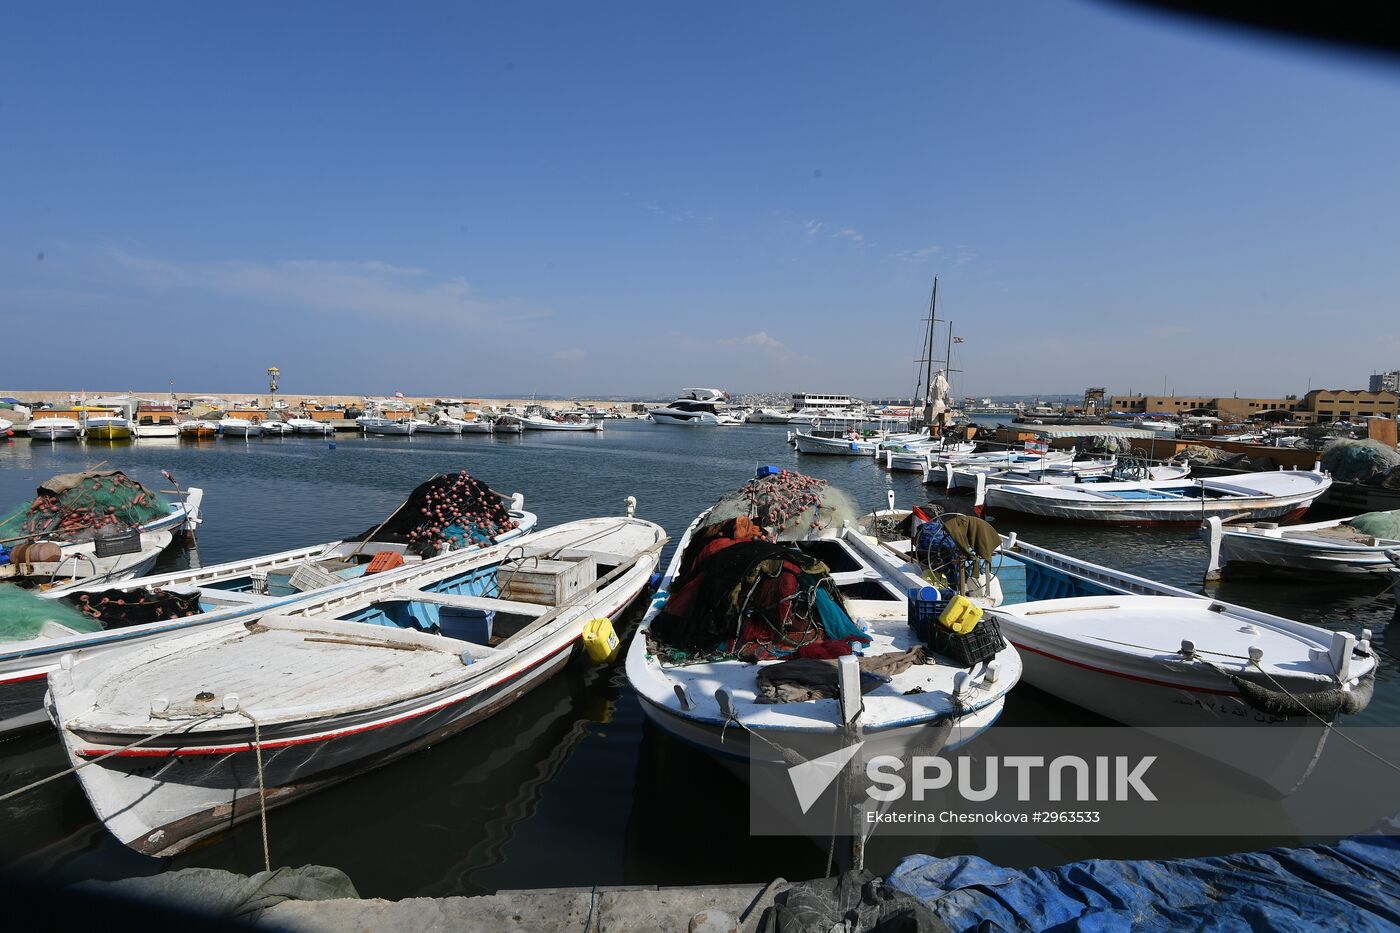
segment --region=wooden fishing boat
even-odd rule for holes
[[[219,426],[217,422],[199,419],[194,419],[179,423],[179,435],[182,439],[197,440],[204,440],[211,439],[217,436],[219,432]]]
[[[66,665],[50,678],[52,713],[66,751],[95,813],[120,841],[145,854],[166,856],[272,808],[445,739],[505,707],[564,666],[592,620],[618,616],[645,589],[666,537],[656,524],[629,517],[577,521],[452,559],[330,601],[257,617]]]
[[[397,511],[371,531],[350,538],[204,567],[129,579],[117,585],[78,582],[64,591],[40,594],[78,608],[104,626],[97,632],[82,632],[53,622],[24,640],[0,642],[0,735],[46,725],[42,707],[45,677],[65,654],[83,657],[269,611],[280,611],[303,601],[325,599],[378,579],[390,579],[393,574],[407,575],[483,545],[513,541],[534,530],[538,518],[523,508],[523,498],[518,493],[509,501],[508,521],[489,528],[493,533],[444,543],[426,552],[405,519],[423,506],[427,492],[452,474],[422,483]],[[146,600],[171,607],[135,617],[149,621],[130,621],[114,604],[119,600],[135,605]],[[191,490],[189,498],[197,512],[199,490]]]
[[[977,737],[997,720],[1006,694],[1020,678],[1021,662],[1015,649],[1004,645],[991,659],[967,669],[955,661],[932,654],[864,693],[857,723],[846,718],[839,697],[776,703],[763,696],[759,683],[762,670],[783,662],[764,658],[756,664],[722,648],[696,652],[700,657],[668,658],[666,642],[655,631],[690,556],[691,542],[702,529],[714,527],[722,513],[707,509],[687,529],[629,648],[625,672],[648,718],[667,733],[704,750],[746,778],[749,762],[780,766],[785,760],[783,749],[798,741],[838,741],[855,725],[864,744],[859,754],[867,758],[947,742],[954,746]],[[909,625],[908,589],[924,586],[918,567],[905,556],[878,545],[848,521],[830,526],[821,510],[818,519],[808,520],[806,511],[783,508],[777,513],[788,517],[777,540],[789,543],[793,552],[823,562],[845,612],[870,640],[863,650],[863,659],[902,654],[922,643]]]
[[[408,417],[395,418],[372,416],[364,416],[355,419],[366,435],[393,436],[411,436],[427,423],[416,418]]]
[[[1011,535],[1003,536],[990,572],[971,579],[971,598],[989,609],[1006,637],[1020,652],[1024,682],[1071,703],[1130,726],[1168,730],[1162,736],[1252,778],[1276,792],[1289,793],[1303,781],[1321,753],[1332,720],[1366,706],[1377,662],[1367,629],[1357,635],[1325,629],[1224,602],[1028,544]],[[908,523],[894,523],[893,540],[881,545],[903,554],[910,551]],[[1289,699],[1306,699],[1306,709]]]
[[[492,424],[493,433],[502,434],[523,434],[524,428],[523,421],[518,415],[500,415]]]
[[[289,423],[274,419],[269,419],[260,423],[261,432],[265,436],[275,436],[279,437],[294,434],[295,430]]]
[[[1061,521],[1142,525],[1161,524],[1194,525],[1215,514],[1225,522],[1266,519],[1285,521],[1301,517],[1331,483],[1330,477],[1320,471],[1277,471],[1194,480],[1106,482],[1089,484],[1006,483],[989,485],[979,476],[974,502],[976,510]]]
[[[1276,571],[1312,576],[1367,578],[1391,573],[1396,565],[1393,561],[1400,552],[1400,539],[1378,537],[1364,533],[1351,525],[1351,519],[1339,519],[1283,527],[1274,521],[1225,526],[1218,517],[1211,516],[1203,524],[1200,531],[1210,547],[1206,580],[1218,579],[1224,573]]]
[[[1001,468],[987,468],[976,464],[946,465],[944,469],[944,484],[951,492],[968,491],[975,493],[979,483],[986,485],[1011,484],[1039,484],[1064,485],[1129,481],[1179,481],[1191,476],[1190,464],[1146,464],[1110,457],[1030,463]]]
[[[873,456],[880,450],[882,444],[911,444],[927,438],[926,434],[913,433],[861,435],[853,430],[845,433],[833,432],[828,436],[815,432],[793,432],[792,442],[800,453],[842,456]]]

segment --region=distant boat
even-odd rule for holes
[[[568,415],[556,417],[546,416],[541,409],[539,412],[527,415],[520,420],[524,429],[530,431],[582,431],[601,432],[603,427],[600,423],[575,415]]]
[[[630,517],[573,522],[423,569],[408,579],[390,578],[325,606],[260,615],[255,624],[217,626],[176,639],[78,662],[53,675],[53,711],[61,739],[95,814],[120,841],[146,855],[172,855],[275,806],[442,741],[513,702],[566,665],[593,620],[619,616],[645,588],[667,537],[660,526]],[[523,573],[532,583],[516,588],[511,583]]]
[[[180,423],[178,430],[181,438],[194,440],[214,438],[219,434],[219,424],[213,421],[196,419]]]
[[[713,426],[742,423],[741,419],[722,409],[729,401],[729,396],[721,390],[710,388],[684,388],[682,395],[667,405],[651,410],[650,419],[658,425]]]
[[[173,406],[165,405],[142,405],[137,408],[134,418],[134,433],[140,439],[163,438],[175,438],[179,436],[179,426]]]
[[[493,422],[492,427],[494,433],[503,434],[522,434],[524,430],[523,420],[518,416],[509,414],[505,414],[500,416]]]
[[[298,434],[317,435],[321,436],[328,435],[334,432],[334,427],[330,423],[304,417],[288,418],[286,423]]]
[[[31,440],[54,441],[76,439],[82,436],[83,430],[82,425],[76,419],[65,417],[44,417],[34,419],[30,422],[29,433]]]
[[[419,423],[415,429],[415,433],[460,435],[467,422],[461,419],[454,418],[444,415],[439,415],[434,419]]]
[[[262,432],[260,427],[247,419],[235,417],[223,417],[218,423],[220,434],[227,437],[241,437],[246,438],[260,436]]]
[[[85,436],[91,440],[130,440],[133,436],[133,422],[128,418],[117,415],[99,415],[85,417]]]
[[[1035,483],[980,485],[975,500],[976,511],[987,510],[1062,521],[1124,524],[1197,523],[1214,514],[1226,521],[1269,519],[1287,520],[1301,517],[1332,483],[1325,473],[1310,471],[1270,471],[1201,479],[1192,482],[1177,480],[1085,483],[1069,485]]]
[[[277,436],[284,436],[293,434],[295,430],[289,423],[274,419],[262,421],[259,426],[264,435]]]
[[[356,419],[366,434],[386,436],[412,436],[425,422],[412,417],[393,418],[374,416],[363,416]]]

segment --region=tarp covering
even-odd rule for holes
[[[99,530],[110,528],[120,530],[147,524],[170,514],[172,506],[168,500],[117,470],[61,474],[39,485],[35,498],[0,519],[0,539],[31,537],[45,537],[66,542],[92,541]]]
[[[1400,820],[1393,818],[1377,834],[1352,837],[1337,844],[1188,859],[1148,860],[1089,860],[1047,869],[1012,870],[998,867],[975,855],[944,858],[921,855],[904,858],[885,881],[897,890],[919,898],[954,931],[976,930],[985,922],[989,929],[1077,930],[1218,931],[1264,930],[1309,931],[1321,928],[1355,931],[1393,931],[1400,923]]]
[[[286,867],[245,876],[217,869],[191,868],[111,882],[85,881],[78,888],[146,902],[165,905],[212,917],[252,920],[264,910],[288,900],[309,901],[359,897],[350,878],[337,868],[308,865],[297,868]]]
[[[44,599],[12,584],[0,584],[0,643],[25,640],[36,637],[46,622],[55,621],[77,632],[88,633],[102,630],[101,623],[58,601]]]

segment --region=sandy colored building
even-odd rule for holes
[[[1307,393],[1303,400],[1305,409],[1311,413],[1311,420],[1323,424],[1339,421],[1356,421],[1375,416],[1394,418],[1400,408],[1400,396],[1391,391],[1335,390],[1317,389]]]

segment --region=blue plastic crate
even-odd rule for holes
[[[938,619],[951,597],[951,591],[943,591],[931,586],[925,586],[921,588],[909,588],[908,593],[908,624],[920,642],[927,643],[933,628],[938,627]]]

